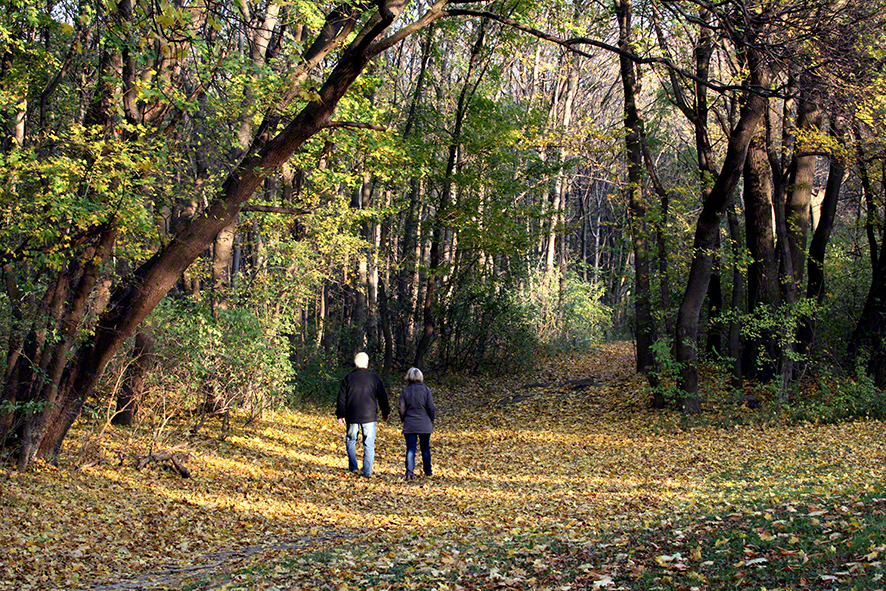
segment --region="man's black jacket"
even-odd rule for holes
[[[387,393],[381,381],[376,374],[367,369],[357,368],[348,374],[341,382],[337,401],[336,418],[345,418],[347,423],[364,423],[377,422],[377,408],[381,410],[383,416],[388,417],[390,409]]]

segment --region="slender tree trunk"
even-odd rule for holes
[[[647,220],[647,206],[643,186],[642,124],[636,104],[636,99],[640,90],[633,62],[624,55],[620,55],[621,75],[624,93],[624,115],[628,163],[629,203],[635,271],[635,292],[634,296],[636,324],[635,335],[637,354],[637,371],[644,373],[652,384],[655,380],[655,361],[652,347],[655,340],[655,335],[650,298],[651,293]],[[615,7],[619,25],[619,48],[630,51],[632,9],[630,0],[616,0]],[[655,408],[663,408],[665,401],[657,388],[652,403]]]
[[[851,362],[866,362],[868,372],[872,377],[878,388],[886,388],[886,348],[882,347],[886,339],[886,257],[880,256],[873,272],[872,282],[861,314],[848,344],[848,350]]]
[[[867,157],[862,146],[863,131],[856,120],[853,124],[855,154],[856,153],[863,196],[865,204],[866,213],[864,226],[868,242],[870,260],[872,270],[877,268],[880,255],[880,245],[878,240],[877,213],[878,209],[871,177],[867,163]]]
[[[486,20],[483,20],[479,29],[477,38],[472,48],[464,84],[458,100],[452,139],[448,152],[448,157],[440,200],[434,220],[431,240],[428,273],[423,302],[423,332],[417,345],[413,366],[423,367],[424,360],[436,331],[436,319],[434,311],[435,300],[444,252],[444,240],[447,232],[446,219],[453,197],[453,175],[456,169],[458,155],[462,139],[462,131],[467,112],[469,100],[482,76],[482,72],[476,81],[472,80],[473,73],[484,45]]]
[[[712,267],[711,278],[707,296],[708,306],[707,310],[708,324],[706,343],[706,351],[720,356],[723,352],[723,334],[722,330],[723,294],[721,270],[721,243],[720,232],[717,232],[714,239],[715,244],[712,256]]]
[[[142,399],[145,378],[152,364],[152,358],[154,354],[154,340],[152,336],[143,331],[137,331],[136,335],[131,364],[127,368],[125,377],[116,401],[116,411],[112,418],[112,423],[123,426],[131,426],[134,420]]]
[[[827,248],[836,217],[836,210],[839,196],[846,170],[846,163],[843,155],[835,154],[830,157],[829,173],[823,201],[821,205],[819,219],[809,247],[806,297],[821,305],[825,297],[825,284],[824,261]],[[797,340],[797,350],[804,356],[808,352],[814,338],[816,321],[816,315],[807,315],[801,320]],[[845,140],[842,136],[842,127],[838,125],[837,130],[838,139]]]
[[[395,354],[398,359],[404,359],[411,339],[414,304],[414,276],[418,267],[418,258],[420,239],[418,235],[421,206],[420,200],[423,192],[420,178],[412,178],[410,182],[409,197],[409,206],[405,213],[400,251],[401,255],[397,274],[396,307],[396,335]],[[418,110],[424,94],[426,78],[433,52],[435,27],[431,26],[427,30],[426,38],[421,44],[422,52],[418,76],[403,131],[404,140],[410,138],[416,122]]]
[[[729,326],[729,356],[733,360],[732,371],[732,386],[740,389],[743,379],[741,340],[741,323],[740,318],[743,311],[744,293],[744,273],[740,263],[744,249],[741,237],[738,208],[735,206],[728,209],[727,215],[731,247],[733,256],[732,275],[732,285],[731,306],[732,314]]]
[[[231,284],[236,223],[224,227],[214,242],[212,267],[213,315],[219,307],[223,309],[227,307],[226,300],[226,294]]]

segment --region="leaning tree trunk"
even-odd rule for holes
[[[25,470],[35,455],[54,460],[69,429],[93,390],[102,371],[124,342],[174,285],[181,274],[214,240],[221,230],[231,223],[244,205],[261,185],[268,174],[276,170],[311,137],[330,124],[331,116],[342,97],[373,57],[414,30],[408,27],[377,45],[373,45],[405,8],[406,2],[385,4],[346,49],[318,92],[318,99],[309,103],[272,139],[265,141],[265,131],[270,128],[270,116],[262,125],[250,150],[224,182],[208,208],[189,223],[162,249],[141,266],[116,290],[91,339],[79,348],[62,383],[54,412],[44,412],[34,424],[44,434],[23,448],[19,467]],[[329,53],[355,26],[358,15],[337,13],[336,34],[320,40],[309,49],[312,64]],[[293,88],[283,97],[283,102],[297,95],[298,88]],[[420,24],[433,21],[433,15]]]
[[[683,397],[682,404],[685,413],[698,413],[701,408],[698,393],[697,343],[700,314],[709,283],[712,267],[711,252],[715,245],[715,237],[732,192],[740,178],[743,165],[751,139],[766,110],[766,99],[758,93],[747,92],[736,127],[731,131],[723,165],[704,203],[697,223],[693,242],[692,259],[687,284],[678,314],[677,337],[675,345],[677,362],[681,365],[679,385]],[[750,71],[750,87],[764,88],[770,79],[754,49],[748,48]]]
[[[116,228],[107,228],[102,233],[97,246],[88,248],[84,257],[86,262],[70,303],[61,319],[60,339],[53,345],[46,342],[43,357],[48,363],[41,362],[41,373],[33,377],[30,386],[30,391],[22,400],[36,400],[43,408],[29,419],[25,420],[18,461],[18,469],[22,471],[26,470],[30,461],[34,458],[52,420],[57,416],[55,412],[63,404],[66,387],[70,382],[67,372],[68,353],[74,345],[80,325],[86,315],[89,298],[99,278],[102,264],[109,259],[118,233]]]

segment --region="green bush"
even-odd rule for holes
[[[525,313],[510,294],[512,290],[489,285],[476,285],[456,291],[445,312],[446,323],[441,327],[440,341],[436,350],[436,361],[444,367],[477,372],[481,370],[513,371],[530,363],[537,343]]]
[[[790,417],[797,422],[834,423],[850,420],[865,419],[886,420],[886,394],[875,385],[873,378],[866,373],[863,363],[859,363],[856,367],[854,376],[841,376],[826,374],[819,378],[817,391],[813,395],[797,401],[790,407]]]
[[[550,273],[539,271],[530,277],[525,287],[519,294],[519,303],[534,331],[536,340],[543,346],[555,351],[585,350],[593,344],[602,340],[612,324],[612,310],[601,302],[603,286],[584,282],[572,271],[563,276],[557,270]]]
[[[166,298],[151,315],[150,327],[156,344],[156,370],[151,373],[151,384],[167,393],[178,392],[180,397],[176,402],[183,408],[192,408],[202,404],[209,394],[222,401],[226,407],[254,412],[283,405],[287,400],[293,370],[289,362],[289,344],[276,325],[245,308],[219,309],[214,317],[208,306],[192,301]]]
[[[337,397],[339,381],[349,369],[340,367],[334,354],[323,355],[318,353],[304,358],[292,357],[293,369],[293,376],[291,384],[290,397],[288,403],[304,402],[328,404]]]

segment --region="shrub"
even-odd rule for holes
[[[252,414],[281,405],[286,401],[292,372],[288,357],[289,348],[287,340],[281,335],[278,327],[245,308],[218,310],[215,318],[207,306],[187,300],[174,300],[167,297],[152,314],[150,325],[156,344],[157,369],[151,373],[151,385],[167,394],[179,392],[181,408],[194,408],[213,398],[225,408],[244,410]]]
[[[510,294],[510,290],[493,285],[475,285],[456,291],[445,312],[446,323],[441,327],[440,343],[437,349],[437,360],[442,366],[473,371],[493,369],[500,371],[510,371],[526,365],[532,359],[536,342],[525,312]]]
[[[824,374],[819,378],[817,391],[809,397],[797,401],[791,406],[790,417],[797,422],[834,423],[847,420],[865,419],[886,420],[886,394],[876,386],[872,377],[865,372],[865,363],[861,362],[856,365],[854,377]]]
[[[584,350],[594,343],[602,339],[612,323],[611,309],[602,303],[603,286],[582,281],[574,272],[568,272],[562,277],[558,270],[550,273],[539,271],[531,276],[525,287],[519,295],[520,303],[535,333],[536,340],[542,345],[553,350]]]

